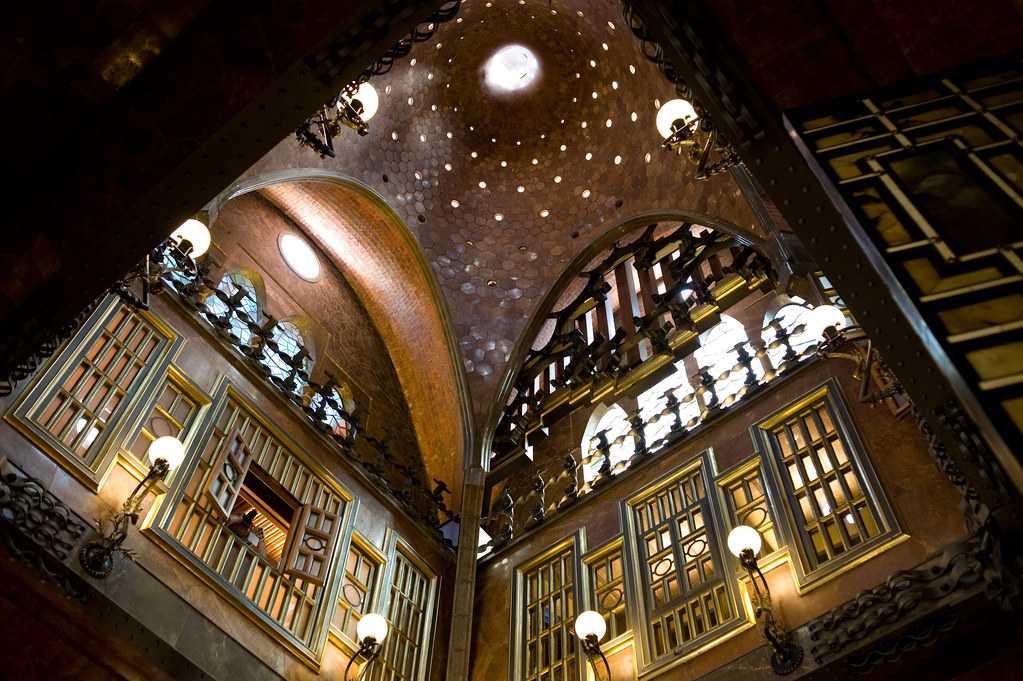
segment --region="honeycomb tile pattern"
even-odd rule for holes
[[[699,183],[681,159],[661,149],[653,120],[660,103],[673,97],[669,83],[641,54],[641,46],[625,25],[616,0],[468,0],[456,20],[440,26],[431,41],[420,44],[390,72],[372,79],[381,101],[366,138],[347,131],[335,143],[336,159],[321,159],[289,136],[246,173],[251,177],[287,169],[320,168],[353,177],[377,191],[409,225],[435,273],[448,307],[469,385],[477,427],[482,426],[515,344],[532,340],[520,338],[529,318],[568,263],[589,243],[628,218],[652,210],[687,210],[723,219],[753,233],[760,232],[750,208],[729,174]],[[540,60],[541,74],[533,85],[511,94],[492,94],[483,83],[483,64],[496,49],[513,42],[528,47]]]

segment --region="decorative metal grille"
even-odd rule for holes
[[[577,613],[575,584],[576,551],[574,542],[520,573],[523,612],[519,614],[518,621],[523,629],[523,646],[520,652],[522,663],[520,678],[524,681],[578,681],[578,668],[576,639],[572,626]]]
[[[645,622],[643,668],[689,653],[728,631],[742,619],[735,586],[734,570],[726,569],[718,536],[719,525],[708,490],[708,461],[705,457],[627,502],[637,574],[636,582],[642,590],[642,617]]]
[[[831,380],[753,426],[753,436],[764,455],[763,465],[772,471],[778,487],[772,489],[782,501],[779,508],[787,508],[792,536],[785,541],[799,553],[800,582],[805,585],[853,563],[856,559],[899,535],[899,529],[893,513],[886,501],[861,444],[839,399],[838,384]]]
[[[1023,240],[1019,227],[1023,219],[1023,67],[1018,60],[1007,60],[922,79],[871,95],[795,112],[788,117],[803,151],[832,195],[847,206],[848,221],[886,277],[893,277],[909,296],[899,302],[910,317],[920,316],[952,363],[940,355],[934,358],[955,386],[964,380],[1006,443],[1018,442],[1023,428],[1023,299]]]
[[[376,596],[376,586],[382,562],[353,541],[349,550],[333,621],[334,628],[348,638],[350,642],[358,644],[356,628],[361,617],[372,609]]]
[[[429,643],[425,638],[432,607],[434,579],[427,575],[414,560],[399,549],[395,553],[389,595],[387,618],[390,628],[382,650],[371,670],[370,677],[373,681],[420,681],[425,671],[424,655]]]
[[[610,551],[602,551],[595,557],[586,559],[590,577],[592,604],[594,609],[603,616],[607,624],[606,640],[612,640],[629,631],[626,608],[623,551],[620,538]]]
[[[327,580],[350,498],[343,496],[301,461],[291,448],[234,393],[229,391],[218,400],[222,405],[200,454],[169,495],[159,527],[176,546],[201,567],[201,573],[246,606],[254,614],[273,625],[304,650],[314,653],[322,640]],[[291,525],[283,564],[229,528],[247,471],[255,467],[302,505],[296,522]]]

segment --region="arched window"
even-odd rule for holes
[[[283,320],[276,323],[271,329],[271,339],[278,349],[273,348],[267,343],[263,348],[261,362],[267,369],[272,377],[285,384],[294,376],[292,390],[297,394],[301,394],[306,384],[306,380],[297,375],[296,369],[292,366],[294,358],[305,349],[305,341],[299,328],[291,321]],[[312,368],[312,358],[306,353],[302,360],[302,368],[308,376]]]
[[[585,429],[589,436],[585,437],[582,446],[584,462],[588,457],[598,454],[594,458],[583,466],[584,481],[589,482],[595,478],[602,464],[602,458],[598,453],[598,441],[597,434],[603,431],[610,446],[610,464],[612,468],[618,464],[631,458],[635,450],[635,442],[631,436],[626,437],[620,444],[616,444],[616,440],[620,437],[627,436],[631,428],[625,410],[617,404],[607,409],[598,419],[592,429]]]
[[[341,438],[348,438],[352,431],[352,427],[342,395],[336,388],[332,388],[330,398],[326,398],[320,393],[315,394],[310,402],[309,406],[318,420],[329,428],[332,434]],[[322,404],[322,415],[320,413]]]
[[[769,346],[775,339],[777,335],[773,322],[776,321],[787,333],[791,334],[795,328],[805,323],[807,315],[812,308],[807,305],[796,303],[790,303],[780,308],[771,320],[767,319],[761,336],[767,348],[766,352],[772,366],[777,368],[783,363],[786,350],[783,343],[773,348]],[[803,333],[796,335],[790,335],[789,342],[794,352],[799,355],[816,340]]]
[[[255,285],[241,272],[233,272],[224,276],[216,288],[234,302],[230,305],[214,293],[205,300],[207,314],[221,320],[227,317],[229,332],[239,345],[247,346],[251,344],[253,334],[250,328],[250,323],[255,324],[259,322],[260,316]]]
[[[746,331],[740,322],[727,315],[721,315],[720,323],[700,335],[700,346],[694,353],[694,357],[700,367],[706,369],[715,380],[715,391],[721,404],[726,406],[741,398],[741,392],[746,379],[746,372],[739,367],[736,346],[742,344],[748,354],[753,357],[754,351],[748,340]],[[758,359],[752,362],[755,379],[761,379],[765,372]]]
[[[680,362],[676,364],[676,371],[642,393],[638,399],[640,416],[645,424],[644,437],[648,449],[652,450],[656,448],[656,443],[668,435],[674,422],[674,415],[667,405],[667,396],[670,391],[680,403],[679,410],[683,427],[695,422],[699,417],[699,407],[695,399],[690,398],[695,393],[687,378],[683,364]]]

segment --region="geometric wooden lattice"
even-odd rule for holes
[[[857,99],[849,99],[786,114],[803,148],[845,203],[846,217],[857,222],[862,233],[902,287],[948,358],[1007,443],[1019,442],[1023,427],[1023,152],[1019,137],[1023,129],[1023,64],[1018,60],[1005,60],[918,80]]]

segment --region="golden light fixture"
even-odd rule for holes
[[[744,525],[738,525],[730,532],[727,541],[728,548],[739,560],[742,567],[746,570],[753,589],[753,602],[756,619],[763,624],[762,633],[771,650],[771,665],[774,672],[779,675],[786,675],[793,672],[802,662],[804,655],[802,648],[793,640],[791,635],[774,615],[770,591],[767,581],[759,567],[757,557],[762,547],[762,539],[757,529]]]
[[[149,471],[133,490],[111,522],[112,528],[109,533],[104,533],[102,523],[96,522],[99,539],[85,544],[79,552],[80,563],[87,573],[96,578],[105,578],[112,572],[114,565],[114,555],[119,554],[130,560],[134,560],[134,553],[129,549],[124,548],[123,544],[127,537],[130,526],[136,525],[141,513],[141,506],[150,489],[155,489],[160,493],[157,484],[165,479],[170,472],[180,466],[185,457],[185,446],[174,436],[164,436],[156,439],[151,443],[147,451],[147,457],[152,465]]]
[[[388,622],[384,617],[376,613],[368,613],[357,622],[356,631],[359,647],[355,654],[350,658],[342,677],[344,681],[348,681],[350,669],[357,659],[364,659],[365,663],[353,681],[360,681],[366,674],[375,658],[378,656],[388,632]]]
[[[591,609],[580,613],[576,618],[574,625],[576,636],[581,640],[584,652],[595,676],[598,677],[597,659],[601,660],[606,673],[606,681],[611,681],[611,674],[608,662],[600,647],[600,642],[606,633],[606,623],[603,616]]]
[[[702,180],[733,167],[738,161],[738,157],[728,145],[719,145],[716,130],[710,123],[706,116],[701,114],[693,103],[685,99],[677,98],[663,103],[658,111],[655,121],[656,128],[663,139],[662,147],[685,157],[692,165],[696,166],[696,178]],[[715,163],[710,161],[713,151],[720,157]]]

